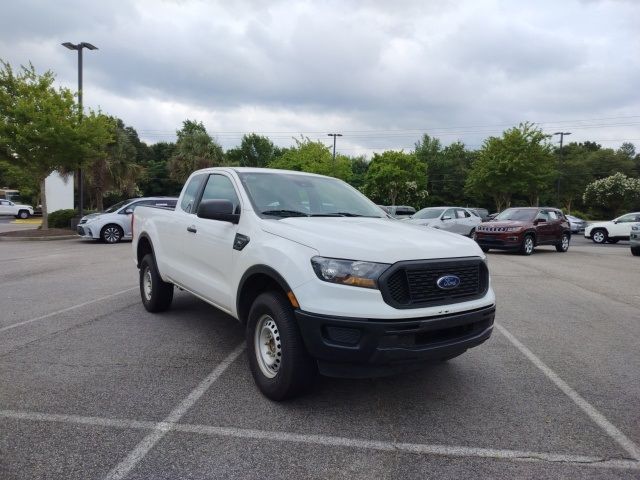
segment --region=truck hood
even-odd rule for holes
[[[422,226],[390,219],[379,218],[292,217],[278,220],[263,220],[262,229],[267,232],[309,247],[318,251],[320,255],[328,257],[388,263],[406,260],[476,256],[485,257],[476,242],[460,235],[428,228]]]

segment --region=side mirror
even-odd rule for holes
[[[205,200],[201,202],[198,208],[197,215],[200,218],[229,222],[236,225],[239,222],[240,214],[234,213],[233,203],[230,200],[216,199],[214,200]]]
[[[124,213],[127,214],[132,214],[134,211],[134,209],[132,208],[127,208]]]
[[[450,220],[453,218],[449,216],[446,216],[442,217],[442,219],[443,221]]]

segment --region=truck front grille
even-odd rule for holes
[[[460,259],[432,260],[401,262],[392,265],[381,277],[379,281],[380,288],[385,302],[396,308],[417,308],[463,302],[484,296],[488,288],[489,282],[488,270],[485,263],[479,258],[462,258]],[[459,283],[455,288],[445,289],[438,286],[438,280],[446,276],[454,276],[459,279]]]

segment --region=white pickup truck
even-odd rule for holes
[[[239,320],[245,327],[251,372],[260,390],[270,399],[281,400],[295,395],[311,384],[317,371],[328,376],[360,377],[392,374],[429,361],[448,360],[487,340],[492,332],[495,313],[495,297],[491,287],[485,255],[473,240],[451,233],[432,230],[391,219],[381,209],[355,189],[340,180],[318,175],[280,170],[222,167],[195,171],[187,180],[174,211],[141,205],[133,214],[133,256],[138,267],[142,302],[150,313],[170,308],[174,286],[184,289]]]

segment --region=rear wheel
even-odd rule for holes
[[[631,252],[633,256],[640,256],[640,247],[631,247]]]
[[[256,298],[249,312],[246,334],[250,367],[257,386],[266,397],[278,401],[293,397],[299,394],[311,385],[317,373],[316,363],[308,354],[297,326],[293,310],[286,298],[276,291],[263,293]]]
[[[144,256],[140,266],[139,276],[140,292],[143,304],[146,310],[153,313],[165,311],[170,307],[173,298],[174,288],[172,284],[163,281],[158,271],[153,254],[148,254]]]
[[[591,235],[592,237],[592,241],[597,244],[602,244],[606,242],[608,238],[608,236],[606,230],[600,229],[596,229],[598,230],[593,231]]]
[[[527,234],[524,238],[521,245],[520,252],[523,255],[530,255],[533,253],[535,242],[534,244],[534,239],[533,235],[529,234]]]
[[[566,252],[569,248],[570,238],[568,234],[564,233],[561,238],[560,243],[556,244],[556,250],[559,252]]]
[[[101,230],[100,237],[103,242],[110,244],[114,244],[119,242],[123,238],[124,233],[121,227],[117,225],[113,224],[108,224]]]

